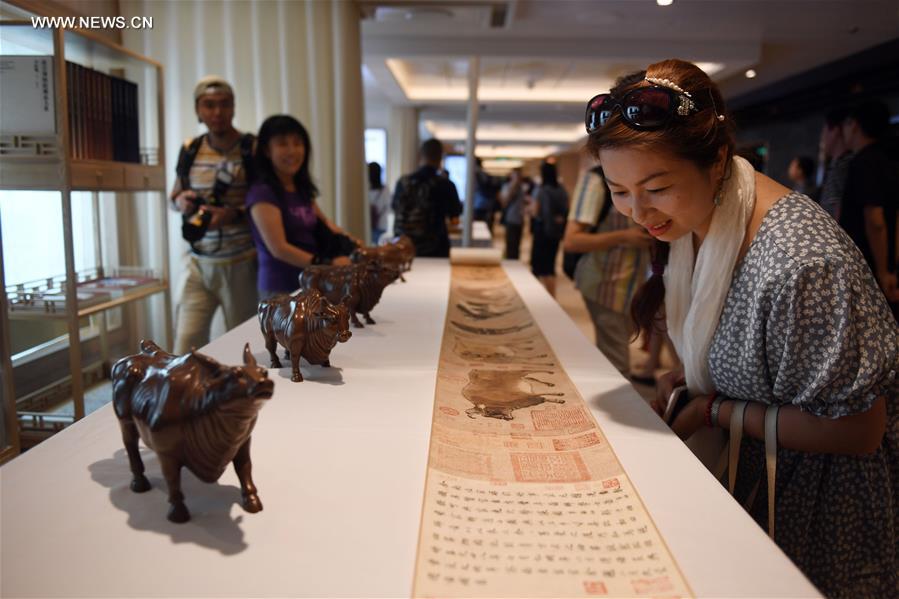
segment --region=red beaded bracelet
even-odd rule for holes
[[[705,408],[705,423],[707,427],[712,428],[714,427],[711,416],[712,416],[712,411],[713,405],[717,395],[717,393],[713,391],[709,397],[707,404]]]

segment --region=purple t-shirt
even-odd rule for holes
[[[264,183],[254,183],[246,194],[246,205],[248,213],[255,204],[266,202],[279,208],[281,215],[287,242],[305,251],[314,253],[318,250],[314,233],[317,219],[312,202],[303,198],[298,192],[285,192],[281,199],[270,186]],[[251,232],[258,252],[258,265],[257,286],[260,291],[271,292],[293,292],[298,286],[298,276],[303,269],[279,260],[273,256],[265,244],[252,218],[250,218]]]

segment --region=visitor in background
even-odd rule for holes
[[[560,241],[564,235],[568,210],[568,194],[559,184],[555,165],[543,161],[540,167],[541,184],[534,193],[532,224],[531,271],[551,295],[555,296],[556,281],[555,268]]]
[[[899,165],[890,160],[883,147],[883,140],[889,128],[889,108],[881,101],[870,101],[851,108],[842,125],[843,138],[847,148],[854,154],[849,164],[842,205],[840,223],[860,249],[898,318],[899,290],[896,259],[897,209],[899,202]]]
[[[240,133],[233,125],[235,109],[233,88],[221,77],[211,75],[200,79],[194,90],[195,113],[207,129],[206,133],[182,144],[177,165],[177,178],[170,196],[173,205],[183,216],[182,234],[190,244],[190,251],[176,309],[174,354],[182,354],[209,343],[211,326],[216,310],[221,306],[226,329],[230,329],[255,315],[258,301],[255,284],[257,273],[256,253],[244,205],[253,158],[253,135]]]
[[[524,220],[524,213],[526,202],[526,196],[523,184],[524,183],[520,167],[511,171],[509,180],[500,191],[499,198],[503,209],[501,222],[505,229],[505,258],[511,260],[519,259]]]
[[[484,221],[492,235],[493,223],[493,216],[495,212],[497,200],[497,188],[493,177],[492,177],[483,170],[481,158],[475,158],[476,164],[475,197],[473,207],[473,221]]]
[[[818,198],[818,190],[815,184],[815,163],[813,159],[807,156],[798,156],[793,158],[788,167],[788,177],[792,185],[794,191],[801,193],[816,201]]]
[[[575,284],[583,298],[593,324],[596,346],[622,375],[631,377],[630,358],[630,343],[634,335],[634,327],[629,312],[634,293],[646,279],[649,266],[652,238],[643,227],[636,226],[632,219],[615,210],[601,167],[595,167],[582,174],[574,190],[563,243],[565,252],[582,253],[573,272]]]
[[[424,142],[419,150],[420,168],[413,173],[404,176],[396,183],[392,203],[394,214],[394,232],[395,236],[406,235],[410,237],[416,249],[416,257],[448,257],[450,246],[448,224],[458,224],[458,218],[463,209],[455,185],[440,172],[443,156],[443,144],[438,140],[433,138]]]
[[[301,123],[289,115],[276,115],[266,119],[259,130],[255,172],[256,180],[247,194],[246,204],[250,214],[252,234],[259,254],[258,290],[260,298],[264,299],[275,294],[292,292],[298,288],[298,277],[305,266],[319,264],[345,265],[350,263],[348,256],[353,247],[346,234],[322,213],[316,201],[319,192],[310,175],[312,148],[307,131]]]
[[[588,148],[602,163],[616,209],[643,225],[657,240],[652,276],[635,297],[633,313],[641,330],[651,330],[664,303],[668,330],[683,363],[683,371],[660,379],[654,408],[661,413],[675,380],[686,383],[690,398],[670,426],[684,440],[705,427],[730,429],[730,422],[743,422],[734,496],[823,594],[832,597],[896,598],[899,570],[896,551],[899,529],[899,330],[861,254],[833,220],[812,201],[755,171],[746,160],[734,156],[734,129],[719,88],[699,67],[681,60],[665,60],[590,100],[587,109]]]
[[[368,163],[369,189],[368,195],[369,201],[371,232],[371,244],[378,244],[382,235],[387,231],[391,200],[389,191],[383,183],[381,166],[375,162]]]
[[[848,109],[841,107],[832,110],[827,113],[820,140],[820,153],[823,172],[819,202],[822,208],[836,220],[840,222],[840,213],[849,165],[853,153],[846,147],[842,134],[842,125],[848,114]]]

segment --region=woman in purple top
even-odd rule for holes
[[[316,233],[319,222],[334,234],[347,235],[323,214],[315,202],[318,191],[308,172],[312,149],[307,131],[299,121],[288,115],[276,115],[265,120],[258,132],[255,181],[246,195],[246,205],[251,218],[251,231],[257,248],[259,264],[257,282],[260,299],[276,293],[289,293],[297,288],[299,274],[306,265],[330,262],[337,266],[351,263],[346,256],[339,256],[329,260],[323,256],[320,238]]]

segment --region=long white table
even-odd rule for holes
[[[184,492],[193,520],[180,526],[166,521],[166,489],[155,454],[142,450],[152,491],[136,495],[129,490],[130,474],[115,415],[108,405],[0,468],[0,593],[4,597],[327,597],[401,597],[410,595],[428,449],[435,379],[449,287],[449,266],[446,261],[417,259],[406,283],[390,286],[372,315],[379,324],[354,331],[351,340],[332,351],[332,370],[303,366],[306,383],[290,383],[289,368],[269,371],[276,384],[274,396],[261,411],[252,442],[253,475],[265,510],[249,515],[239,507],[239,483],[230,467],[217,484],[205,485],[183,470]],[[818,597],[818,592],[655,415],[519,262],[503,264],[574,383],[587,401],[697,597]],[[268,360],[255,318],[210,343],[202,351],[225,363],[238,364],[246,340],[262,364]]]

